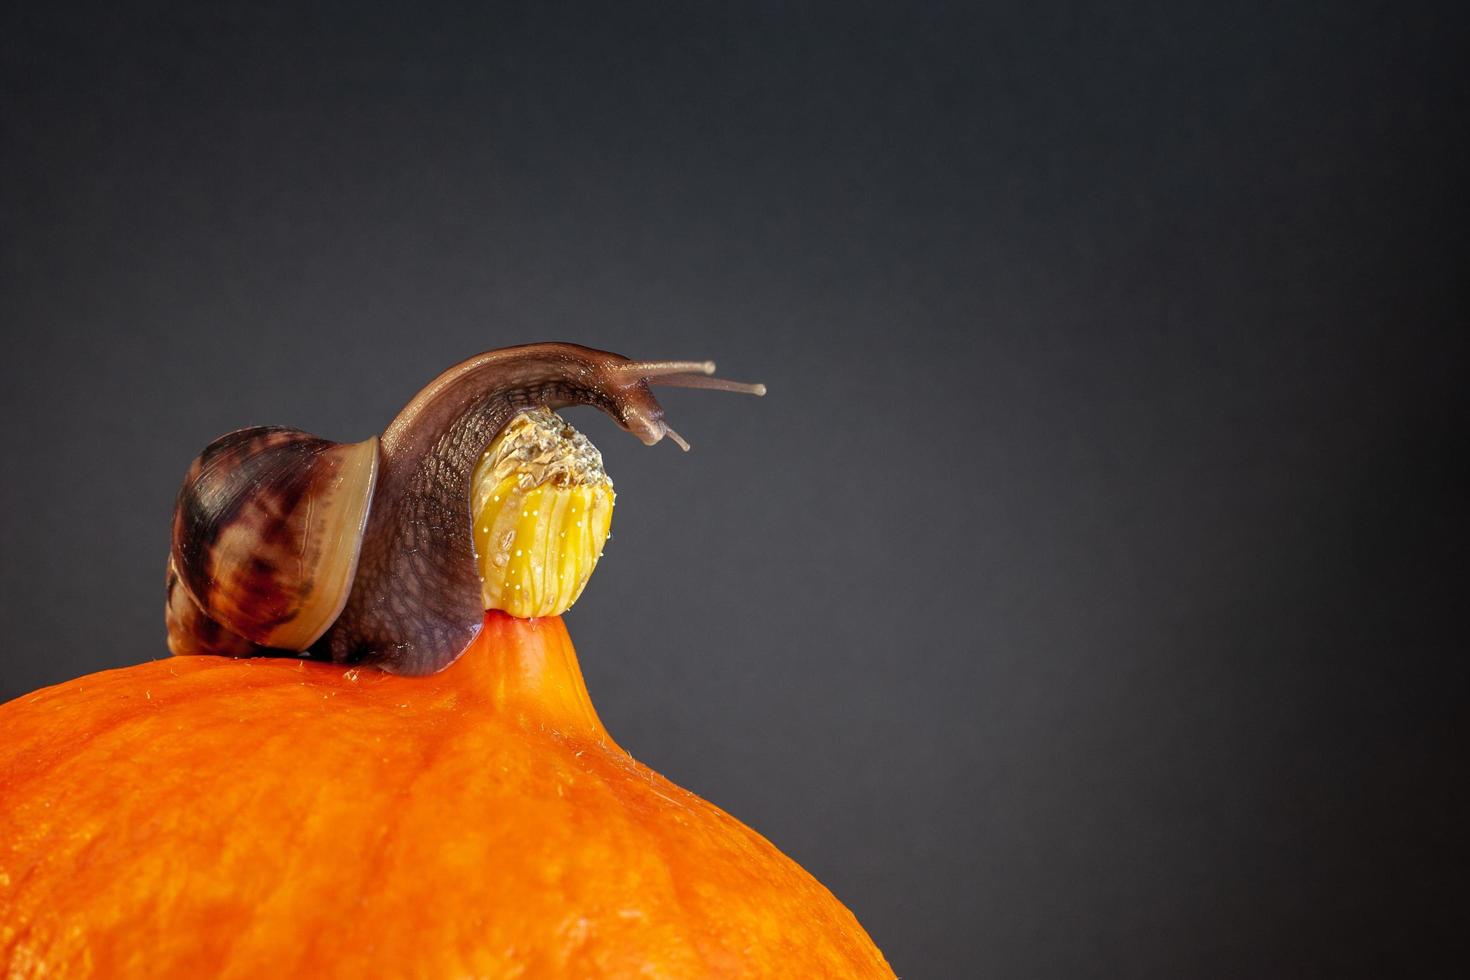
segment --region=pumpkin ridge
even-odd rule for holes
[[[414,789],[434,773],[434,762],[445,757],[456,733],[462,735],[473,728],[473,719],[466,719],[464,715],[452,716],[456,718],[449,733],[435,732],[415,755],[415,763],[408,772],[406,780],[399,781],[393,795],[394,799],[408,801],[414,798]],[[366,873],[359,876],[356,884],[362,894],[373,894],[392,884],[390,875],[392,855],[389,847],[392,828],[385,826],[382,833],[375,838],[374,845],[367,853],[368,867]],[[321,944],[323,937],[315,936],[312,943],[313,950]]]
[[[712,976],[715,965],[707,941],[687,924],[690,920],[699,922],[705,918],[695,903],[687,885],[675,871],[680,862],[670,848],[670,842],[665,835],[650,834],[640,826],[640,836],[653,846],[659,857],[657,864],[667,881],[674,900],[684,914],[680,920],[683,934],[690,950],[704,969]],[[606,773],[601,771],[597,774],[612,796],[621,804],[618,811],[631,823],[627,798],[627,787],[640,786],[640,792],[650,793],[683,809],[683,804],[655,790],[649,775],[656,775],[651,769],[630,757],[631,768],[638,771],[643,781],[636,783],[609,779]]]
[[[620,749],[609,751],[605,749],[592,754],[575,753],[574,758],[581,763],[578,770],[592,777],[602,797],[614,805],[602,809],[615,817],[622,830],[619,838],[642,843],[646,848],[651,842],[658,855],[658,861],[652,862],[663,890],[687,913],[692,911],[667,851],[662,847],[661,835],[652,833],[634,809],[628,806],[622,787],[623,779],[609,778],[608,769],[621,776],[631,770],[645,770],[645,766]],[[681,951],[698,960],[699,964],[707,969],[710,965],[692,923],[699,919],[688,914],[670,919],[676,927]],[[639,899],[644,899],[649,889],[645,886],[639,889]]]

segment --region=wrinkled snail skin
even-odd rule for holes
[[[658,431],[663,413],[641,377],[620,377],[615,369],[628,361],[620,356],[570,344],[541,344],[486,353],[452,368],[427,386],[399,415],[384,433],[382,473],[370,517],[357,579],[342,616],[318,645],[317,652],[337,662],[367,662],[400,674],[431,674],[452,662],[477,634],[484,617],[467,512],[471,477],[481,454],[517,410],[540,405],[554,409],[580,404],[596,406],[623,425],[644,423],[640,438]]]
[[[763,393],[764,388],[708,378],[714,367],[706,362],[636,362],[612,353],[567,343],[544,343],[487,352],[460,363],[433,380],[399,414],[379,439],[342,445],[282,427],[248,429],[225,436],[206,449],[188,472],[176,512],[167,612],[171,647],[175,652],[253,655],[285,652],[413,675],[436,673],[457,659],[479,631],[484,617],[469,518],[470,480],[481,454],[517,411],[533,407],[596,406],[649,446],[672,434],[648,385],[651,377],[663,384]]]

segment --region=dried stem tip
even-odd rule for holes
[[[598,451],[584,436],[547,408],[536,408],[519,412],[502,430],[480,460],[473,476],[471,514],[484,606],[524,618],[557,615],[567,610],[579,597],[600,555],[609,530],[615,496]]]

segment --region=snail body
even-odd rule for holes
[[[176,504],[167,588],[166,615],[170,647],[175,654],[302,655],[343,663],[369,664],[400,674],[433,674],[456,660],[476,636],[484,614],[470,518],[471,482],[476,465],[502,428],[522,409],[594,405],[649,446],[668,436],[687,450],[687,444],[668,426],[649,384],[714,388],[762,395],[765,388],[712,378],[712,362],[644,362],[574,344],[544,343],[491,351],[466,360],[440,375],[414,397],[380,436],[344,445],[281,426],[239,430],[214,441],[190,466]]]

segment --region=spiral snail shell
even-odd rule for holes
[[[166,620],[170,648],[175,654],[302,655],[350,664],[370,664],[401,674],[431,674],[453,662],[473,639],[484,619],[470,523],[471,476],[484,450],[511,418],[523,408],[594,405],[649,446],[667,436],[687,450],[687,444],[667,425],[649,384],[711,388],[762,395],[765,388],[714,378],[711,362],[641,361],[569,343],[541,343],[492,351],[470,358],[440,375],[412,399],[381,436],[350,444],[334,443],[294,429],[267,426],[239,430],[217,439],[190,465],[176,504],[167,581]]]

